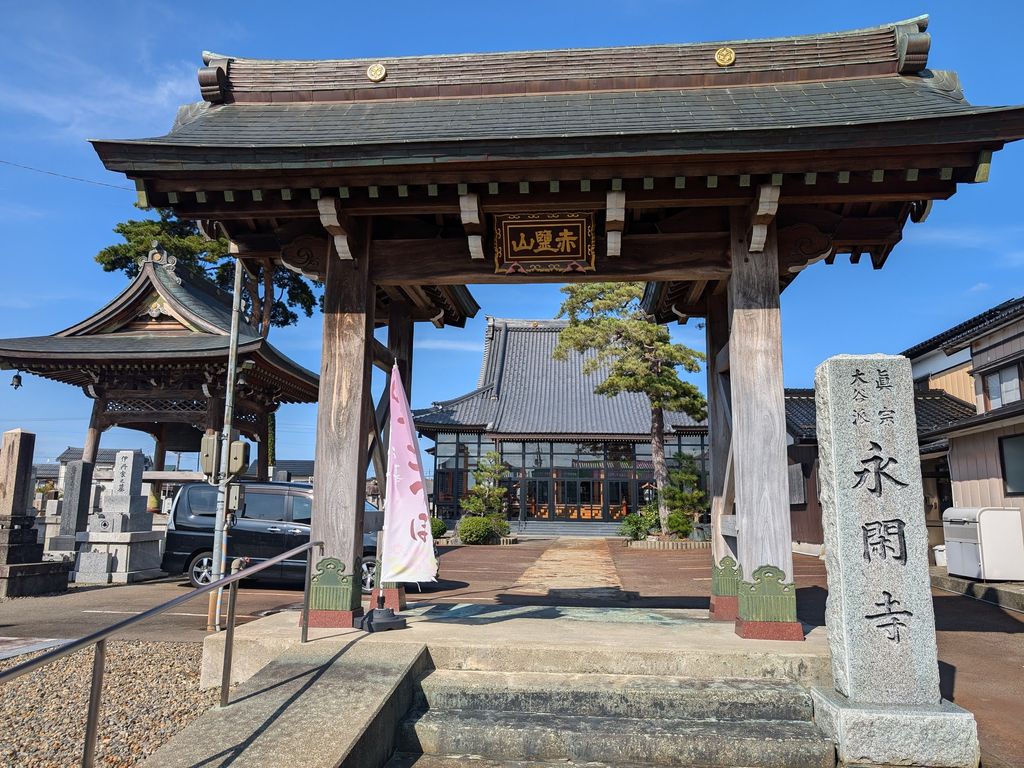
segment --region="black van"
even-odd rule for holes
[[[309,541],[312,504],[312,485],[297,483],[266,483],[246,482],[244,507],[235,515],[235,523],[228,531],[227,562],[239,557],[249,558],[253,565]],[[169,520],[162,569],[169,573],[186,573],[192,586],[208,585],[213,575],[213,547],[217,494],[217,487],[204,483],[184,484],[176,495]],[[306,557],[289,560],[259,573],[255,578],[303,583],[305,575]],[[365,531],[363,537],[362,587],[365,594],[372,590],[375,577],[377,531]],[[365,513],[377,513],[377,509],[367,502]],[[373,529],[377,525],[364,525]]]

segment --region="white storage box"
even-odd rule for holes
[[[947,569],[949,574],[984,580],[1024,580],[1024,528],[1021,511],[1015,508],[949,508],[943,514],[943,525],[945,538]]]

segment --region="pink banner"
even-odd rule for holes
[[[409,404],[397,365],[391,371],[389,422],[390,430],[384,520],[381,582],[436,582],[437,564],[434,553],[430,519],[418,442],[415,436]]]

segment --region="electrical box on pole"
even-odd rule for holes
[[[240,440],[234,440],[229,444],[228,471],[228,475],[238,475],[243,473],[248,468],[250,459],[250,446],[247,442]]]
[[[200,455],[200,469],[202,473],[212,480],[216,479],[219,470],[220,462],[220,452],[221,436],[216,434],[207,434],[202,437]]]
[[[245,489],[243,485],[238,483],[233,483],[228,486],[226,501],[226,509],[230,512],[237,512],[241,511],[245,504]]]

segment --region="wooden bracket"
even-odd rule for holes
[[[351,220],[344,214],[339,198],[329,197],[321,197],[317,202],[318,209],[321,222],[325,229],[332,238],[338,257],[344,260],[353,260],[355,249],[353,239],[354,229]]]
[[[767,237],[768,226],[775,217],[777,212],[781,187],[777,185],[764,184],[759,186],[756,199],[751,207],[750,216],[750,230],[748,234],[748,250],[752,253],[759,253],[763,251]]]
[[[625,224],[625,191],[608,191],[606,198],[606,217],[607,255],[612,258],[621,256],[622,234]]]
[[[484,218],[480,206],[478,194],[468,192],[460,195],[459,199],[460,205],[460,216],[467,235],[470,254],[472,259],[481,260],[485,258],[483,247],[483,226]]]

